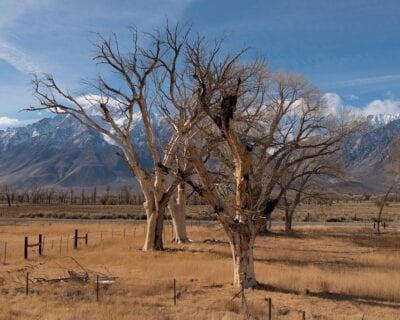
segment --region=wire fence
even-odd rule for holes
[[[98,247],[104,244],[110,244],[115,241],[134,239],[143,239],[146,233],[146,223],[143,221],[133,221],[123,228],[113,227],[108,224],[106,228],[99,225],[96,231],[90,230],[89,232],[84,226],[67,233],[59,233],[55,235],[53,231],[46,235],[45,229],[42,233],[34,232],[29,230],[30,222],[24,224],[28,230],[19,236],[12,234],[0,233],[0,263],[5,264],[16,264],[27,257],[29,260],[39,258],[41,255],[49,257],[65,255],[71,253],[71,250]],[[164,243],[173,239],[173,226],[171,220],[166,220],[164,227],[163,237]],[[203,226],[214,227],[218,228],[218,224],[214,222],[195,220],[188,220],[188,228]],[[38,237],[41,237],[40,247],[38,244]],[[20,222],[14,225],[23,226]],[[75,240],[77,234],[79,239]],[[25,242],[27,237],[27,243]]]
[[[259,298],[256,302],[249,300],[248,290],[226,290],[226,284],[211,283],[185,277],[175,278],[154,279],[135,277],[130,277],[128,281],[116,278],[106,272],[95,271],[82,268],[82,271],[87,273],[87,278],[62,278],[51,281],[39,278],[41,274],[32,267],[29,271],[20,271],[9,275],[8,283],[10,288],[1,287],[0,295],[14,295],[39,296],[44,301],[49,298],[54,297],[68,303],[76,299],[87,302],[108,303],[114,299],[121,299],[128,295],[133,299],[137,298],[144,299],[143,304],[146,304],[146,298],[159,301],[158,303],[171,308],[182,305],[201,304],[211,311],[215,306],[216,310],[221,310],[242,314],[248,319],[279,319],[289,314],[298,315],[298,319],[310,319],[304,310],[294,308],[290,309],[284,305],[276,302],[270,297]],[[203,293],[201,302],[198,301],[199,293]],[[208,291],[213,294],[204,294]]]
[[[200,291],[209,290],[218,291],[219,299],[225,301],[227,310],[239,313],[243,313],[249,318],[278,319],[290,313],[298,315],[298,319],[311,319],[305,310],[291,309],[272,301],[270,297],[265,297],[265,301],[259,302],[257,309],[248,301],[246,290],[241,290],[233,294],[223,284],[206,282],[184,277],[178,278],[149,279],[131,276],[123,281],[117,278],[107,270],[90,270],[81,266],[71,255],[78,250],[96,250],[120,241],[137,240],[142,240],[146,232],[146,223],[133,223],[123,228],[107,226],[98,226],[98,230],[86,230],[81,224],[79,229],[75,229],[67,233],[47,234],[44,229],[40,240],[39,234],[29,230],[24,234],[10,236],[4,233],[0,233],[0,263],[7,265],[20,265],[23,261],[25,266],[12,272],[7,273],[7,279],[0,278],[0,295],[13,295],[18,294],[48,296],[58,295],[64,299],[72,299],[77,298],[89,301],[102,301],[111,297],[123,297],[128,293],[134,297],[159,296],[164,299],[166,304],[177,305],[181,303],[196,303]],[[66,259],[66,263],[51,266],[47,265],[45,273],[41,272],[39,266],[45,263],[49,263],[53,260],[40,258],[39,246],[28,247],[28,259],[23,255],[26,248],[25,237],[28,237],[29,243],[35,243],[41,241],[41,254],[46,258],[58,257]],[[173,239],[173,227],[171,221],[166,221],[163,236],[165,242]],[[188,221],[189,228],[196,227],[203,225],[201,221]],[[202,303],[212,305],[215,301],[213,297],[207,298],[202,297]],[[218,224],[206,224],[217,228]],[[60,283],[67,284],[60,287]]]

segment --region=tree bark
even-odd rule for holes
[[[157,211],[153,201],[146,200],[144,204],[144,208],[147,216],[147,225],[146,229],[145,242],[142,251],[158,250],[163,250],[163,234],[164,212]]]
[[[243,229],[248,227],[241,223],[240,224],[236,230],[231,229],[227,230],[232,254],[233,262],[233,267],[234,279],[233,286],[241,288],[250,288],[254,287],[258,285],[255,274],[254,265],[253,247],[255,238],[255,235],[246,230],[245,233]]]
[[[155,229],[154,250],[164,250],[163,243],[164,222],[164,217],[165,209],[161,210],[159,210],[157,216],[157,220]]]
[[[173,237],[173,242],[180,243],[190,242],[187,235],[186,224],[186,202],[185,187],[184,183],[180,183],[178,186],[176,201],[172,196],[168,206],[172,219],[174,236]]]
[[[236,287],[241,287],[246,288],[255,287],[257,283],[255,275],[254,266],[253,248],[249,240],[244,238],[241,234],[235,233],[233,237],[234,241],[231,245],[232,255],[233,259],[234,277],[234,281],[233,285]]]

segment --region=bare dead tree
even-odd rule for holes
[[[395,190],[400,182],[399,168],[400,156],[400,137],[398,137],[390,144],[389,150],[388,161],[384,169],[384,170],[389,178],[388,186],[384,194],[377,204],[379,209],[377,215],[376,219],[377,225],[377,232],[380,233],[380,227],[382,222],[382,218],[384,207],[387,203],[389,195]]]
[[[340,161],[339,157],[334,157],[330,156],[313,157],[313,158],[302,162],[298,162],[293,168],[287,168],[286,172],[283,173],[278,182],[283,191],[280,203],[285,215],[285,232],[291,232],[292,226],[293,216],[298,205],[303,202],[312,199],[323,199],[326,194],[323,190],[327,183],[326,179],[331,178],[338,178],[341,173]]]
[[[0,194],[2,194],[6,199],[8,206],[11,207],[15,197],[15,188],[7,184],[2,184],[4,185],[0,186]]]
[[[390,194],[393,190],[398,182],[397,180],[391,183],[388,188],[385,192],[383,196],[378,203],[379,210],[378,211],[376,222],[377,222],[377,232],[380,233],[380,227],[382,220],[382,216],[384,207],[387,203],[388,198]]]
[[[179,27],[171,28],[167,25],[162,31],[143,35],[144,39],[139,39],[140,34],[136,29],[132,29],[132,47],[127,53],[123,53],[115,35],[111,40],[100,37],[100,42],[97,47],[98,52],[94,59],[97,63],[105,66],[119,80],[109,79],[102,75],[94,82],[88,82],[90,94],[77,96],[62,88],[51,75],[33,78],[33,87],[40,106],[31,108],[28,110],[47,110],[57,114],[71,117],[83,125],[101,133],[121,148],[125,162],[138,181],[145,199],[144,206],[147,216],[147,231],[143,250],[163,250],[162,236],[164,213],[171,197],[174,193],[179,182],[168,170],[174,166],[174,158],[185,134],[194,122],[196,115],[186,112],[188,100],[182,99],[174,99],[182,90],[179,72],[183,71],[179,65],[189,29]],[[140,117],[143,124],[148,148],[152,159],[153,171],[148,170],[139,158],[137,148],[132,142],[132,127],[135,123],[135,117]],[[171,126],[172,138],[165,143],[156,135],[150,114],[157,110],[166,115]],[[159,93],[168,93],[163,99]],[[140,44],[146,42],[146,48]]]
[[[221,55],[221,41],[211,45],[199,37],[195,42],[187,46],[188,57],[193,79],[193,88],[197,101],[196,108],[206,116],[197,123],[196,130],[191,133],[191,141],[188,145],[187,153],[197,173],[196,179],[191,179],[180,173],[181,177],[208,202],[217,216],[228,238],[232,252],[234,271],[234,285],[240,287],[253,287],[257,285],[254,269],[253,247],[258,232],[263,227],[282,196],[283,191],[278,182],[284,172],[300,163],[337,152],[344,137],[355,129],[342,119],[327,114],[319,93],[302,78],[296,75],[282,73],[270,74],[263,59],[241,64],[240,59],[246,50],[234,55]]]

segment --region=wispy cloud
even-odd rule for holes
[[[36,73],[40,72],[40,68],[27,54],[8,43],[0,40],[0,59],[2,59],[15,68],[21,72],[29,74]]]
[[[360,99],[360,97],[356,95],[352,94],[349,96],[349,100],[351,101],[355,101]]]
[[[12,0],[0,0],[0,11],[2,15],[0,19],[0,58],[12,66],[20,72],[29,74],[41,71],[36,61],[27,50],[17,46],[14,40],[16,37],[17,39],[21,29],[18,25],[19,21],[31,12],[33,8],[42,7],[46,4],[51,2],[54,0],[21,0],[17,2]],[[27,25],[25,27],[32,27],[32,23]],[[31,19],[26,19],[26,21],[31,21]]]
[[[371,77],[361,78],[346,80],[338,82],[338,84],[345,86],[355,86],[373,84],[389,82],[398,81],[400,80],[400,74],[395,74],[391,75],[388,75]]]
[[[11,128],[20,127],[22,127],[35,122],[39,120],[39,118],[23,120],[20,120],[18,119],[5,116],[0,116],[0,130]]]
[[[19,120],[14,118],[4,117],[0,117],[0,128],[5,128],[17,126],[19,122]]]

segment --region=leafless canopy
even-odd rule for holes
[[[316,168],[311,165],[315,160],[338,152],[343,138],[354,130],[353,126],[327,113],[319,92],[300,76],[282,72],[270,73],[264,61],[260,59],[250,63],[241,63],[240,60],[245,52],[241,51],[236,55],[220,58],[220,43],[216,44],[213,49],[207,50],[200,39],[188,51],[188,58],[193,69],[193,77],[196,88],[197,108],[207,115],[206,119],[198,123],[190,151],[193,157],[199,159],[197,169],[199,175],[201,192],[207,194],[216,211],[220,211],[238,221],[255,220],[270,213],[285,188],[281,178],[291,171],[294,175],[292,179],[304,169],[303,175]],[[324,164],[320,162],[318,171],[324,169]],[[234,202],[225,202],[226,198],[234,199]],[[306,162],[310,169],[305,171]]]
[[[34,91],[40,105],[28,110],[45,110],[72,117],[84,125],[101,133],[120,147],[123,153],[122,157],[138,181],[145,197],[145,208],[148,215],[148,234],[153,238],[151,230],[156,226],[157,230],[155,238],[156,248],[162,248],[162,221],[165,209],[180,180],[170,173],[171,168],[184,165],[175,160],[185,143],[185,136],[194,124],[197,117],[191,96],[188,92],[184,53],[190,28],[178,25],[173,28],[167,24],[164,29],[150,34],[139,33],[136,29],[131,29],[132,45],[126,52],[122,50],[116,36],[109,39],[101,37],[97,49],[97,54],[94,59],[97,64],[104,65],[105,75],[100,75],[96,81],[86,82],[89,88],[87,94],[77,96],[60,87],[52,75],[36,76],[33,81]],[[146,169],[146,164],[141,163],[137,148],[132,142],[132,130],[139,118],[144,127],[146,143],[152,159],[153,171]],[[162,120],[169,125],[170,137],[168,141],[157,135],[152,117],[153,112],[163,115]],[[146,239],[145,249],[152,248],[153,239]]]
[[[167,27],[162,31],[147,35],[149,46],[141,47],[136,30],[132,30],[133,45],[127,54],[123,54],[116,39],[108,40],[101,38],[95,60],[109,68],[119,81],[108,80],[101,76],[92,86],[93,94],[78,98],[63,90],[50,75],[34,79],[34,90],[41,106],[33,109],[43,109],[72,116],[81,123],[102,133],[121,147],[127,164],[138,180],[146,200],[144,205],[148,216],[148,229],[145,249],[162,247],[162,221],[166,205],[178,184],[187,183],[210,204],[223,226],[231,245],[235,269],[235,285],[254,286],[255,280],[252,249],[256,235],[274,209],[287,186],[281,178],[291,172],[297,174],[316,159],[337,153],[343,138],[355,129],[347,119],[329,115],[318,91],[300,76],[283,72],[271,73],[263,59],[249,59],[246,48],[235,54],[226,54],[222,47],[223,41],[208,42],[200,36],[190,37],[190,28]],[[150,172],[140,163],[136,149],[132,142],[131,131],[137,113],[144,125],[147,144],[152,157],[154,172]],[[151,113],[155,108],[163,114],[173,133],[169,141],[161,147],[152,126]]]

